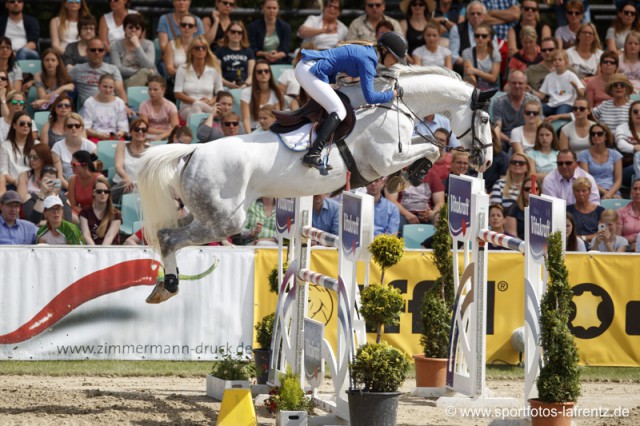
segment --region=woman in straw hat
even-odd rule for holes
[[[606,87],[606,93],[613,98],[603,102],[592,110],[594,118],[599,121],[614,129],[620,125],[628,121],[628,117],[630,104],[630,97],[633,92],[633,87],[631,83],[625,75],[620,73],[612,75]]]

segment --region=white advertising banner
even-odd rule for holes
[[[162,271],[158,258],[152,250],[136,247],[75,248],[47,246],[29,247],[0,247],[0,359],[29,360],[127,359],[132,360],[214,360],[219,349],[251,355],[253,328],[254,251],[248,248],[193,247],[181,250],[177,255],[181,279],[179,295],[159,305],[146,305],[145,300]]]

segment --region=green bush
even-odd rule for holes
[[[447,358],[448,354],[449,337],[451,320],[451,314],[446,304],[441,295],[440,286],[436,286],[425,292],[420,312],[423,332],[419,343],[422,345],[425,357],[430,358]]]
[[[395,348],[383,342],[384,343],[366,344],[358,349],[355,359],[351,365],[351,373],[353,381],[357,388],[370,392],[396,392],[405,379],[409,366],[409,362],[404,354]]]
[[[548,253],[546,261],[549,277],[549,282],[547,290],[541,302],[541,315],[540,320],[541,332],[540,343],[543,349],[543,366],[537,381],[538,394],[540,400],[547,403],[562,402],[575,402],[581,393],[580,382],[579,358],[578,351],[568,325],[572,312],[571,302],[572,292],[568,280],[568,272],[564,263],[562,238],[560,232],[550,235],[548,245]]]
[[[270,272],[268,277],[269,287],[270,292],[277,294],[279,294],[279,288],[280,284],[278,281],[278,265],[275,265]],[[283,277],[286,272],[288,268],[288,263],[284,261],[283,266]]]
[[[281,411],[306,411],[312,415],[315,407],[315,405],[312,400],[306,397],[304,392],[301,388],[300,383],[300,379],[297,374],[293,374],[289,366],[285,375],[279,375],[280,382],[280,386],[275,388],[270,392],[270,396],[264,403],[267,410],[272,414]]]
[[[439,212],[440,219],[435,232],[432,245],[433,249],[432,256],[433,261],[440,274],[440,287],[444,299],[449,308],[453,305],[454,299],[454,275],[452,248],[452,238],[449,231],[448,210],[448,205],[446,202],[441,208]]]
[[[361,314],[369,324],[375,327],[377,334],[376,343],[380,343],[382,330],[382,325],[398,325],[400,318],[400,313],[404,306],[404,300],[399,289],[391,286],[373,283],[363,289],[360,294],[361,304]]]
[[[384,276],[386,269],[387,269],[397,264],[402,258],[404,254],[404,243],[402,239],[394,235],[380,234],[373,240],[369,247],[369,251],[371,252],[374,262],[381,268],[381,284],[384,284]]]
[[[266,350],[270,349],[271,345],[274,325],[275,319],[275,313],[272,313],[265,316],[260,322],[255,325],[256,335],[256,340],[258,345],[258,349]]]
[[[211,372],[212,375],[223,380],[248,380],[255,375],[254,366],[250,361],[242,358],[242,354],[238,353],[235,358],[230,352],[225,352],[224,349],[220,349],[219,353],[221,356],[221,360],[214,362]]]

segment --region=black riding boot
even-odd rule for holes
[[[302,161],[306,166],[315,168],[319,170],[324,169],[324,164],[321,159],[321,154],[324,147],[331,135],[337,128],[342,121],[335,112],[329,115],[321,125],[316,134],[316,138],[313,145],[304,157]]]

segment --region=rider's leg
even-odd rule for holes
[[[296,66],[295,75],[302,88],[327,111],[329,115],[316,131],[316,138],[312,147],[304,157],[303,162],[310,167],[314,167],[319,169],[324,167],[321,157],[321,153],[324,146],[332,134],[346,116],[347,112],[340,99],[331,86],[318,78],[310,72],[310,69],[315,63],[309,60],[308,62],[301,62]]]

